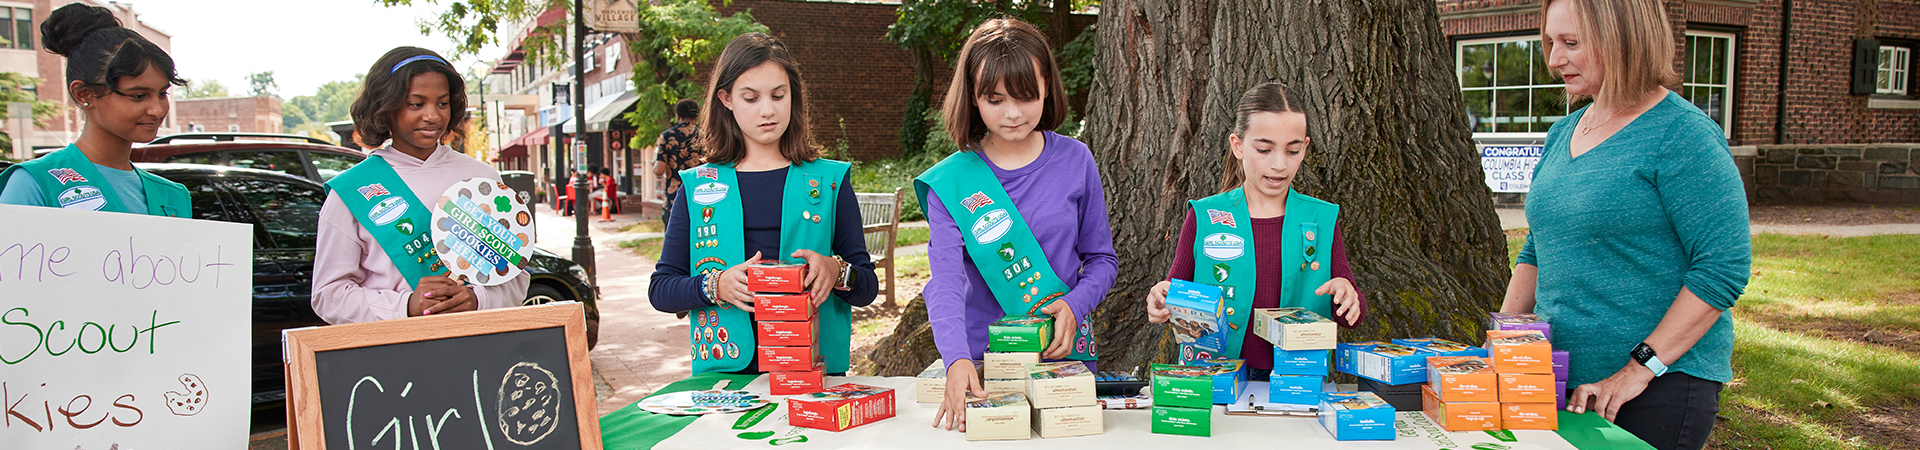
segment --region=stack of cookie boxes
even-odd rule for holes
[[[755,293],[754,314],[758,345],[758,368],[769,373],[770,393],[774,395],[791,395],[822,391],[824,383],[824,360],[819,351],[817,336],[817,317],[813,302],[804,287],[805,263],[764,262],[747,268],[748,288]]]
[[[1427,360],[1428,382],[1422,391],[1423,411],[1443,428],[1452,431],[1515,429],[1557,430],[1557,411],[1564,400],[1564,374],[1565,352],[1555,354],[1541,329],[1487,331],[1486,349],[1489,357],[1467,356],[1432,357]],[[1561,363],[1556,365],[1556,355]]]
[[[1008,393],[1015,392],[1026,393],[1028,373],[1026,365],[1041,363],[1040,353],[1050,345],[1053,335],[1052,316],[1007,315],[990,325],[988,350],[984,355],[982,363],[983,379],[983,388],[990,393]]]
[[[1311,311],[1301,308],[1273,308],[1254,310],[1249,331],[1274,344],[1273,365],[1269,383],[1268,402],[1311,406],[1320,404],[1329,367],[1330,351],[1336,347],[1337,328],[1335,323]]]

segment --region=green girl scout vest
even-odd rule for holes
[[[747,259],[744,241],[743,212],[737,190],[739,186],[733,164],[707,164],[678,172],[688,203],[691,274],[719,273]],[[780,254],[762,255],[762,259],[785,259],[794,252],[803,249],[833,256],[832,241],[834,234],[839,181],[847,177],[851,164],[839,161],[818,159],[790,166],[783,191]],[[716,301],[717,305],[696,309],[689,314],[694,373],[743,371],[758,353],[751,314],[734,307],[731,303]],[[851,307],[835,293],[818,308],[818,342],[826,364],[825,373],[840,373],[848,371],[851,329]]]
[[[1319,287],[1331,279],[1331,247],[1339,206],[1288,189],[1283,222],[1282,259],[1278,266],[1256,264],[1252,235],[1252,223],[1242,187],[1190,202],[1195,220],[1194,281],[1222,287],[1229,334],[1221,358],[1239,358],[1251,311],[1258,276],[1281,276],[1282,290],[1279,307],[1302,307],[1325,317],[1331,317],[1331,295],[1314,295]]]
[[[973,152],[960,152],[948,157],[915,179],[916,196],[924,206],[929,190],[938,193],[950,214],[961,229],[964,246],[972,262],[1005,314],[1043,315],[1039,310],[1067,293],[1069,289],[1053,270],[1022,214],[982,158]],[[1088,321],[1080,321],[1073,339],[1073,350],[1068,359],[1087,361],[1096,360],[1095,341]]]
[[[65,148],[37,159],[16,165],[0,173],[0,188],[15,174],[25,174],[35,181],[45,196],[45,204],[54,207],[125,213],[130,212],[121,202],[121,198],[98,172],[90,159],[73,144]],[[187,218],[192,218],[190,194],[184,186],[135,168],[135,172],[141,180],[148,215]]]
[[[429,231],[432,213],[422,202],[413,195],[413,191],[384,158],[376,155],[370,157],[331,179],[326,184],[374,239],[410,285],[417,288],[419,280],[426,276],[443,274],[444,267],[434,247]]]

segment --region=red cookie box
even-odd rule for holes
[[[770,372],[797,371],[809,371],[822,359],[816,347],[812,346],[778,347],[763,346],[758,348],[758,366],[759,370]]]
[[[817,321],[760,321],[755,323],[757,344],[761,346],[813,346],[816,342]]]
[[[770,394],[775,395],[794,395],[822,391],[824,386],[824,362],[817,362],[810,371],[782,371],[769,373]]]
[[[895,394],[893,389],[856,384],[843,384],[821,391],[787,398],[790,425],[838,432],[894,417]]]
[[[808,321],[813,319],[815,311],[810,296],[806,294],[773,294],[755,293],[753,317],[755,321]]]
[[[799,293],[804,292],[804,277],[806,266],[804,262],[768,261],[763,261],[746,268],[747,282],[750,291],[758,293]]]

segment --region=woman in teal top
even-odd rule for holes
[[[134,168],[129,160],[133,142],[152,142],[169,111],[168,89],[185,83],[176,75],[173,61],[163,50],[130,29],[124,28],[107,8],[72,3],[53,12],[42,25],[42,42],[49,51],[65,56],[69,95],[87,119],[78,140],[64,149],[0,172],[0,204],[40,206],[191,218],[189,195],[183,186]]]
[[[1672,70],[1673,40],[1661,5],[1637,0],[1550,0],[1544,7],[1543,41],[1549,66],[1565,79],[1568,93],[1595,99],[1592,104],[1553,124],[1525,206],[1531,230],[1516,265],[1501,311],[1538,313],[1551,324],[1554,345],[1571,353],[1569,385],[1578,386],[1566,399],[1569,412],[1592,410],[1658,448],[1701,449],[1714,424],[1721,384],[1730,380],[1734,331],[1730,312],[1748,282],[1751,253],[1746,196],[1720,127],[1692,104],[1662,87],[1677,79]]]

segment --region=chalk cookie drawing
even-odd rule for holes
[[[551,372],[534,363],[524,362],[515,365],[507,371],[499,391],[499,404],[496,409],[499,413],[499,426],[507,439],[523,446],[538,443],[557,428],[560,411],[564,404],[556,378]]]
[[[164,393],[166,407],[174,414],[181,416],[193,416],[204,410],[207,399],[207,389],[200,377],[193,374],[182,374],[177,379],[185,388],[184,393],[171,391]]]

